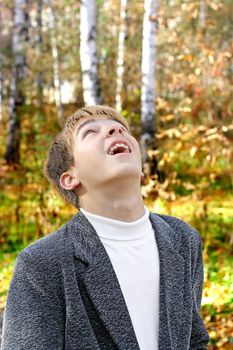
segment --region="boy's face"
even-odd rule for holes
[[[75,165],[72,169],[72,175],[77,182],[76,187],[81,184],[82,188],[86,190],[95,190],[102,185],[128,177],[134,178],[138,177],[139,184],[142,172],[141,156],[139,146],[136,140],[120,122],[102,117],[82,120],[77,126],[74,136],[73,150],[75,162]]]

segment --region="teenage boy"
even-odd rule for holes
[[[93,106],[81,109],[68,119],[62,131],[55,139],[50,149],[46,166],[46,174],[64,198],[80,209],[70,221],[57,231],[35,242],[22,251],[18,256],[9,291],[5,313],[2,350],[174,350],[207,349],[208,335],[200,316],[200,310],[203,276],[201,241],[197,231],[179,219],[165,215],[153,214],[144,206],[139,184],[143,175],[139,146],[137,142],[131,134],[126,120],[113,109],[105,106]]]

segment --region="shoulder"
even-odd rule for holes
[[[200,236],[197,230],[189,224],[182,220],[182,219],[172,216],[160,214],[156,214],[164,221],[176,232],[178,232],[188,238],[198,242],[200,241]]]
[[[151,220],[155,223],[154,227],[158,229],[157,238],[160,242],[161,240],[158,236],[163,236],[162,241],[164,245],[168,245],[181,256],[186,262],[187,266],[190,266],[193,277],[197,267],[202,267],[202,241],[200,236],[197,230],[190,225],[179,218],[167,215],[157,214],[151,214]]]
[[[185,251],[190,250],[194,252],[198,252],[201,248],[202,243],[200,235],[196,229],[181,219],[176,217],[167,215],[151,213],[150,215],[152,222],[154,221],[157,225],[161,227],[161,231],[166,230],[168,239],[171,243],[177,250],[185,252]]]
[[[33,265],[39,269],[46,271],[53,269],[55,271],[60,264],[72,253],[72,245],[69,239],[67,232],[67,223],[59,229],[32,243],[25,248],[18,254],[17,258],[17,262]]]

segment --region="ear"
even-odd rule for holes
[[[68,172],[65,172],[61,175],[60,180],[60,184],[63,189],[68,190],[74,190],[80,183],[76,176]]]

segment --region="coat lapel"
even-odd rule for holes
[[[96,232],[93,227],[83,214],[79,211],[70,222],[68,226],[68,230],[73,242],[75,257],[82,260],[86,264],[86,269],[83,275],[83,283],[90,298],[105,326],[119,350],[139,350],[139,347],[127,307],[116,275],[110,260],[106,251]],[[178,234],[159,216],[155,214],[150,214],[150,218],[155,234],[155,238],[158,246],[160,263],[160,294],[159,335],[159,349],[165,349],[178,350],[177,346],[179,338],[179,331],[182,318],[184,277],[184,258],[179,254],[177,245],[174,235]]]
[[[83,283],[90,298],[105,326],[119,350],[139,350],[139,347],[127,307],[117,278],[111,262],[105,249],[96,232],[93,227],[83,214],[79,211],[70,222],[68,230],[74,245],[74,253],[77,258],[83,260],[87,267],[83,275]]]
[[[158,246],[160,263],[160,296],[159,337],[159,349],[169,349],[173,350],[177,349],[179,338],[179,331],[182,318],[183,303],[184,271],[184,258],[178,253],[178,248],[175,243],[177,240],[173,241],[174,235],[178,234],[178,232],[174,232],[172,228],[161,218],[155,214],[150,214],[150,218],[155,234],[156,241]]]

